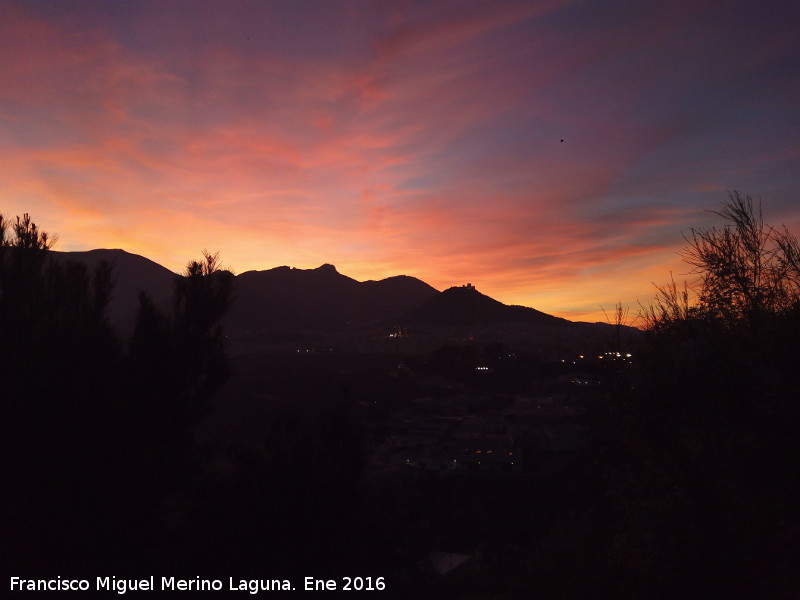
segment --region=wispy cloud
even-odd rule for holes
[[[651,297],[651,282],[675,269],[682,231],[714,219],[704,209],[716,207],[732,188],[764,198],[767,213],[797,229],[798,150],[799,43],[781,4],[755,11],[749,2],[716,3],[400,2],[253,3],[3,3],[0,24],[0,210],[10,214],[30,212],[43,227],[59,232],[61,249],[122,246],[177,269],[203,247],[221,249],[226,262],[239,271],[288,264],[307,268],[334,261],[342,272],[363,280],[408,272],[441,288],[469,281],[496,298],[575,318],[603,319],[599,306]]]

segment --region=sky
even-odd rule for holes
[[[469,282],[501,302],[528,306],[573,320],[602,321],[618,301],[635,310],[655,297],[654,285],[693,277],[678,255],[691,228],[723,224],[713,213],[734,189],[761,201],[766,221],[800,233],[800,43],[796,2],[646,0],[343,1],[0,1],[0,212],[7,217],[29,213],[41,228],[59,235],[58,251],[123,248],[178,271],[204,249],[219,251],[223,264],[238,273],[284,265],[311,269],[328,262],[358,281],[410,274],[440,289]]]

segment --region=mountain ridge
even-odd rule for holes
[[[608,332],[612,325],[601,323],[574,322],[524,306],[507,305],[481,293],[473,285],[456,286],[440,291],[420,279],[406,275],[396,275],[378,280],[358,281],[341,273],[329,262],[316,268],[304,269],[284,265],[270,269],[246,271],[235,276],[233,302],[222,323],[230,338],[325,333],[399,329],[421,332],[480,330],[484,336],[509,337],[573,338],[590,333]],[[119,249],[98,249],[82,252],[52,252],[55,260],[74,260],[83,263],[90,269],[104,259],[114,264],[115,289],[109,307],[109,319],[124,332],[132,331],[140,291],[146,292],[163,310],[169,310],[176,274],[148,258]]]

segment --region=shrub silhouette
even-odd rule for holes
[[[232,274],[219,269],[217,256],[204,253],[204,260],[189,263],[184,276],[176,276],[174,316],[163,317],[148,298],[142,297],[136,330],[127,346],[110,326],[105,313],[113,288],[113,266],[104,262],[91,272],[82,264],[50,258],[49,251],[56,239],[39,229],[27,214],[13,224],[0,216],[0,378],[2,382],[3,438],[7,460],[3,473],[7,515],[13,516],[7,538],[14,568],[93,574],[101,567],[135,568],[143,554],[152,553],[165,533],[164,502],[183,479],[177,475],[187,472],[193,447],[188,434],[193,421],[228,374],[219,322],[230,301]]]
[[[258,574],[267,560],[284,578],[301,566],[330,564],[343,558],[337,544],[354,515],[364,462],[361,432],[346,397],[335,390],[305,414],[293,406],[276,406],[261,444],[195,442],[192,429],[230,373],[220,322],[233,297],[233,274],[220,268],[218,255],[204,252],[201,260],[189,262],[183,275],[176,276],[169,315],[142,293],[131,339],[119,339],[104,313],[113,292],[113,265],[102,264],[91,272],[82,264],[52,259],[48,252],[55,240],[25,216],[12,226],[4,219],[0,249],[0,378],[2,382],[3,438],[8,459],[4,471],[6,514],[13,515],[7,535],[12,572],[40,574],[63,573],[92,577],[105,572],[130,577],[172,572],[231,575],[243,570]]]
[[[648,460],[634,460],[634,469],[651,472],[651,480],[639,496],[654,496],[655,487],[672,489],[673,532],[684,532],[674,544],[695,558],[693,575],[701,581],[690,581],[686,571],[682,577],[687,589],[700,594],[702,582],[707,593],[729,597],[781,597],[798,581],[789,564],[797,564],[799,523],[796,507],[800,501],[797,465],[800,458],[800,414],[797,401],[795,373],[800,355],[800,294],[797,240],[785,228],[781,231],[766,224],[751,198],[733,192],[717,213],[728,222],[723,227],[691,230],[683,256],[699,279],[681,288],[674,282],[660,289],[655,303],[644,310],[647,333],[645,350],[638,356],[638,372],[631,384],[634,389],[614,399],[620,438]],[[635,523],[653,533],[660,527],[650,502],[650,517],[635,510],[636,502],[629,498],[622,531],[630,533]],[[656,555],[664,537],[653,536],[649,549]],[[680,573],[682,566],[675,560],[673,572]]]

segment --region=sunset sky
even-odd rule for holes
[[[360,1],[0,1],[0,211],[8,217],[28,212],[43,229],[59,234],[58,250],[125,248],[177,271],[205,248],[220,252],[224,264],[237,272],[286,265],[309,269],[328,262],[358,281],[408,273],[440,289],[469,282],[491,297],[572,319],[605,320],[599,307],[650,301],[653,286],[688,271],[676,255],[689,228],[721,222],[711,213],[734,189],[762,200],[766,221],[800,232],[800,28],[796,2],[708,1]]]

